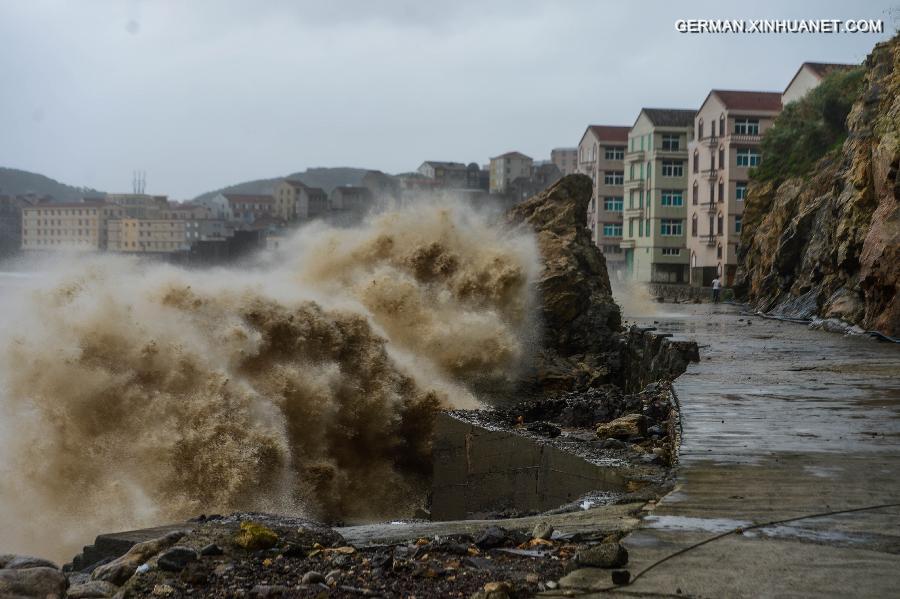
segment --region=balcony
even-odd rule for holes
[[[758,134],[732,134],[728,136],[728,140],[730,143],[747,144],[760,144],[762,135]]]
[[[644,218],[644,211],[643,207],[637,207],[635,208],[625,208],[623,211],[623,219],[634,218]]]
[[[702,143],[703,143],[709,146],[717,146],[719,142],[720,138],[717,136],[709,136],[704,138],[703,137]]]
[[[628,190],[633,189],[637,190],[645,188],[645,179],[634,179],[632,180],[625,180],[623,184],[623,189]]]
[[[655,157],[661,159],[688,159],[688,150],[685,148],[671,149],[659,148],[655,150]]]
[[[718,170],[714,168],[710,168],[706,169],[701,169],[701,176],[708,179],[712,180],[717,178],[718,174]]]
[[[718,209],[718,205],[714,202],[707,202],[709,203],[704,203],[702,204],[702,208],[708,213],[716,213]]]
[[[704,241],[707,246],[712,247],[716,246],[717,242],[716,235],[714,234],[707,234],[701,236],[702,241]]]
[[[635,246],[635,240],[633,239],[623,239],[623,240],[619,242],[619,247],[622,249],[633,249]]]
[[[644,154],[645,154],[643,150],[633,150],[635,151],[625,152],[624,158],[626,162],[633,162],[642,161],[644,158]]]

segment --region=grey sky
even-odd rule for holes
[[[857,3],[831,1],[726,3],[722,2],[481,1],[205,0],[3,0],[0,4],[0,82],[0,165],[40,172],[67,183],[127,192],[134,168],[147,170],[148,191],[183,198],[239,181],[285,174],[313,166],[361,166],[394,172],[415,169],[424,158],[485,163],[489,157],[513,148],[544,159],[552,147],[575,145],[587,124],[631,124],[642,106],[696,108],[711,88],[782,90],[802,61],[857,62],[895,30],[898,0]],[[885,21],[885,34],[798,35],[687,35],[674,32],[677,18],[879,18]]]

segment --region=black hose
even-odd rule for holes
[[[621,590],[626,586],[630,586],[647,573],[658,566],[676,557],[730,535],[747,531],[786,523],[815,518],[895,507],[900,507],[900,503],[889,503],[850,509],[836,510],[777,520],[740,527],[713,536],[693,544],[668,555],[647,566],[639,572],[624,585],[612,585],[601,589],[591,588],[591,592],[600,592],[616,590]]]

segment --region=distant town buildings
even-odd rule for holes
[[[492,194],[500,194],[505,193],[510,189],[512,182],[521,177],[530,178],[532,174],[533,159],[515,150],[490,158],[490,185],[489,189]]]
[[[785,106],[789,103],[800,99],[819,84],[824,77],[837,70],[845,70],[853,68],[858,65],[853,65],[833,63],[804,62],[789,83],[782,94],[782,105]]]
[[[692,285],[708,286],[715,277],[723,278],[725,285],[732,285],[737,265],[736,247],[740,237],[745,200],[749,181],[749,170],[760,163],[760,144],[762,136],[782,109],[782,94],[777,92],[711,90],[695,117],[693,140],[689,143],[690,169],[688,184],[690,199],[688,214],[690,231],[687,245],[690,257],[690,281]]]
[[[692,137],[695,110],[644,108],[639,114],[628,135],[628,146],[625,155],[624,212],[624,225],[621,246],[624,252],[624,271],[627,279],[640,282],[686,283],[689,279],[685,224],[688,181],[688,144]]]
[[[624,157],[628,141],[629,127],[621,126],[589,125],[584,132],[578,146],[578,172],[590,176],[593,183],[593,193],[588,208],[587,221],[594,241],[605,255],[608,269],[619,278],[623,277],[624,256],[621,244],[623,235],[624,169]]]
[[[555,148],[551,150],[550,160],[559,170],[561,175],[564,176],[577,173],[577,166],[578,148]]]

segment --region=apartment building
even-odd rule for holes
[[[362,214],[368,211],[373,205],[373,197],[372,193],[368,188],[359,186],[340,186],[333,189],[329,199],[330,209],[336,211],[345,211],[357,214]]]
[[[274,192],[275,208],[274,216],[284,221],[289,222],[297,220],[306,220],[325,215],[328,210],[328,196],[322,188],[311,187],[298,180],[285,179],[279,183]]]
[[[791,80],[782,94],[782,106],[786,106],[790,102],[798,100],[804,96],[810,91],[819,85],[823,78],[829,74],[837,70],[845,70],[854,68],[859,65],[831,63],[804,62],[800,67]]]
[[[692,285],[708,286],[716,275],[724,279],[725,285],[732,285],[737,264],[736,247],[739,241],[750,169],[760,164],[760,139],[782,109],[782,93],[774,92],[711,90],[695,116],[693,140],[689,145],[690,165],[688,185],[691,198],[688,208],[689,229],[688,244],[690,255],[690,281]]]
[[[559,170],[562,176],[577,173],[578,163],[578,148],[555,148],[551,150],[551,156],[550,160]]]
[[[32,201],[24,196],[15,196],[0,194],[0,257],[16,253],[21,249],[22,235],[22,209],[32,205]]]
[[[517,151],[510,151],[490,159],[490,170],[489,189],[490,193],[505,193],[510,189],[512,182],[521,177],[530,178],[532,173],[533,159]]]
[[[275,198],[269,195],[255,194],[248,194],[227,193],[222,194],[227,201],[232,220],[237,221],[245,225],[253,224],[258,218],[275,216]]]
[[[449,188],[466,188],[468,184],[468,173],[466,164],[457,162],[435,161],[425,161],[418,167],[417,172],[430,179],[435,180],[440,187]]]
[[[125,217],[109,219],[107,223],[107,249],[114,252],[143,254],[158,253],[169,253],[190,250],[190,244],[188,238],[188,220],[178,218],[139,218]]]
[[[65,249],[88,250],[98,250],[107,248],[107,221],[111,218],[121,217],[124,211],[123,207],[100,200],[71,203],[43,203],[22,208],[22,250],[58,250]]]
[[[686,247],[686,233],[688,174],[688,144],[692,136],[695,110],[643,108],[630,131],[625,159],[623,234],[620,246],[624,253],[624,271],[628,279],[640,282],[685,283],[689,280],[689,258]]]
[[[593,193],[588,208],[587,220],[594,242],[604,254],[610,274],[619,279],[623,277],[624,255],[621,245],[623,230],[623,220],[622,215],[624,203],[624,159],[630,127],[617,126],[589,125],[583,135],[578,146],[578,172],[591,177],[593,184]]]

